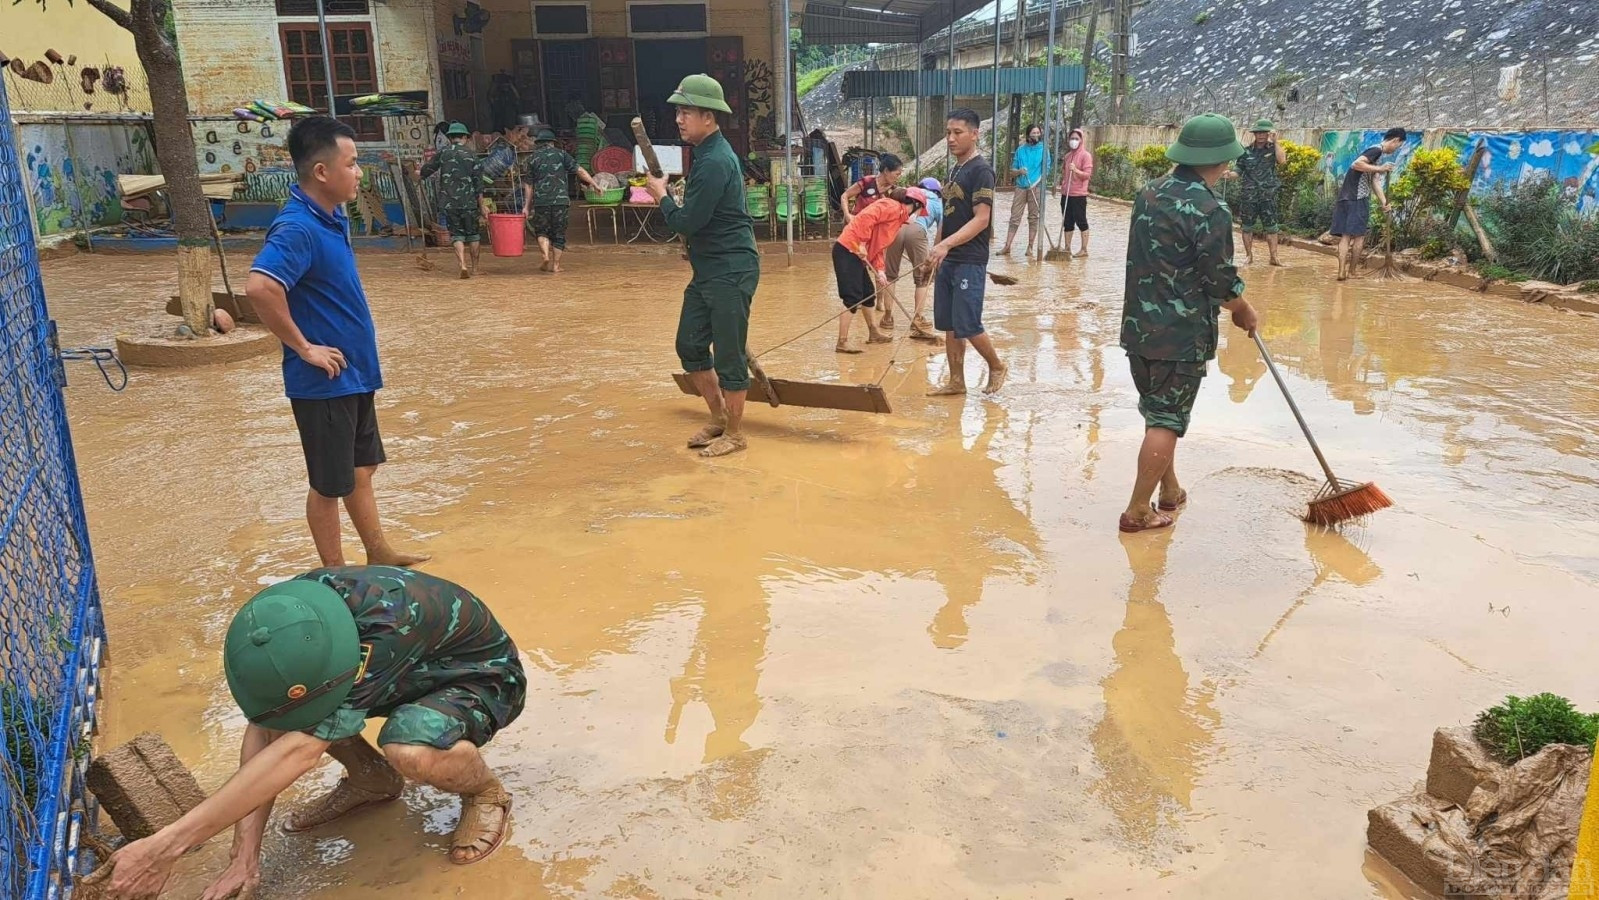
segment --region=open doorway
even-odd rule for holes
[[[685,76],[706,71],[706,41],[702,37],[676,39],[640,39],[635,41],[636,80],[640,115],[649,134],[676,137],[675,112],[666,100]]]

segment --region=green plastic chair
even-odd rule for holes
[[[791,202],[790,186],[786,184],[776,184],[775,189],[776,198],[775,205],[777,221],[784,224],[788,223],[791,218],[796,218],[796,213]]]
[[[768,186],[758,184],[747,186],[746,191],[746,203],[748,216],[756,220],[768,220],[771,215],[771,196]]]
[[[828,186],[825,178],[813,177],[806,179],[803,188],[803,210],[805,218],[808,222],[821,224],[827,234],[831,234],[831,210],[828,194]]]

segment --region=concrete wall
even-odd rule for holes
[[[78,56],[77,67],[68,67],[68,75],[47,86],[6,73],[8,95],[13,112],[84,112],[83,103],[88,102],[92,112],[136,111],[148,113],[150,106],[141,65],[136,57],[132,35],[86,3],[51,2],[43,6],[34,0],[0,4],[0,51],[29,64],[43,59],[46,49],[54,49],[63,56]],[[91,66],[103,71],[108,66],[122,66],[129,76],[129,90],[125,97],[116,97],[97,90],[95,94],[83,96],[75,83],[78,67]]]
[[[174,9],[181,54],[186,75],[191,116],[227,116],[232,109],[254,98],[269,102],[288,98],[278,27],[284,21],[315,21],[315,17],[291,20],[277,18],[274,0],[177,0]],[[378,91],[436,90],[433,0],[373,0],[369,16],[329,16],[329,22],[365,22],[371,24],[375,45]],[[386,143],[393,144],[406,141],[409,129],[390,126]]]
[[[22,164],[22,177],[37,231],[41,236],[75,231],[85,226],[93,227],[120,223],[122,214],[116,175],[121,174],[154,174],[159,170],[144,125],[138,121],[48,120],[25,114],[16,115],[16,145]]]

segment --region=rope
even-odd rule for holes
[[[752,358],[758,359],[790,344],[838,320],[839,313],[834,313],[816,325],[756,355]],[[875,299],[877,292],[874,278],[874,286],[872,292],[866,297],[854,304],[845,307],[845,312],[853,312],[867,302]],[[916,267],[912,267],[888,284],[890,286],[896,284],[914,272]]]
[[[93,361],[108,386],[115,392],[122,392],[127,386],[129,377],[127,369],[112,349],[100,347],[86,347],[82,348],[65,348],[59,351],[60,358],[64,361]],[[112,375],[106,364],[108,361],[114,364],[120,375],[119,381],[113,381]]]

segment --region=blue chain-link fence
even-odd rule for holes
[[[53,323],[48,316],[9,107],[0,82],[0,897],[33,900],[67,895],[72,887],[80,829],[93,824],[94,804],[84,788],[104,634],[103,621],[62,392],[64,380]]]

